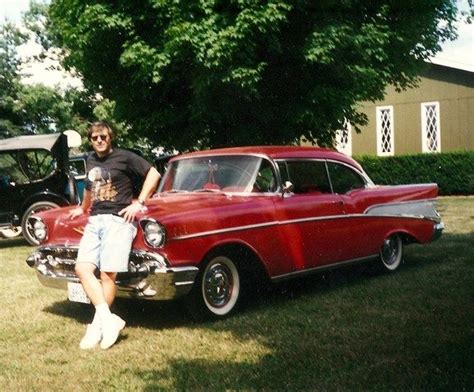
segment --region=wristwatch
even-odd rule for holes
[[[141,198],[138,198],[138,203],[143,206],[145,205],[145,200]]]

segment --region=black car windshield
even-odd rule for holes
[[[174,161],[170,164],[158,191],[161,192],[197,192],[201,191],[216,192],[264,192],[273,191],[276,183],[275,179],[275,175],[270,162],[261,158],[256,156],[229,155],[227,156],[222,156],[191,158]]]

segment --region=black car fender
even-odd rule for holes
[[[27,198],[22,205],[21,212],[22,216],[26,210],[33,204],[38,202],[45,201],[56,203],[60,206],[67,206],[71,204],[69,200],[65,197],[61,195],[51,192],[47,191],[43,191],[34,194]]]

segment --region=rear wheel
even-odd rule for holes
[[[397,234],[393,234],[384,240],[382,247],[380,251],[380,258],[383,265],[385,269],[390,271],[394,271],[400,266],[402,259],[403,249],[403,245],[401,237]]]
[[[29,223],[29,218],[34,214],[43,211],[48,210],[59,207],[59,205],[55,203],[47,201],[43,201],[32,204],[26,211],[23,216],[21,225],[24,238],[26,239],[29,244],[33,245],[37,245],[39,244],[33,234],[33,228],[30,222]]]
[[[230,257],[223,255],[219,255],[210,257],[200,272],[197,280],[187,299],[188,310],[195,320],[200,320],[210,318],[223,318],[234,312],[238,305],[241,297],[241,275],[237,265]]]

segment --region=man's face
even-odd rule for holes
[[[98,156],[103,156],[107,155],[111,152],[112,146],[112,141],[110,135],[106,129],[101,129],[92,132],[90,139],[93,148]]]

